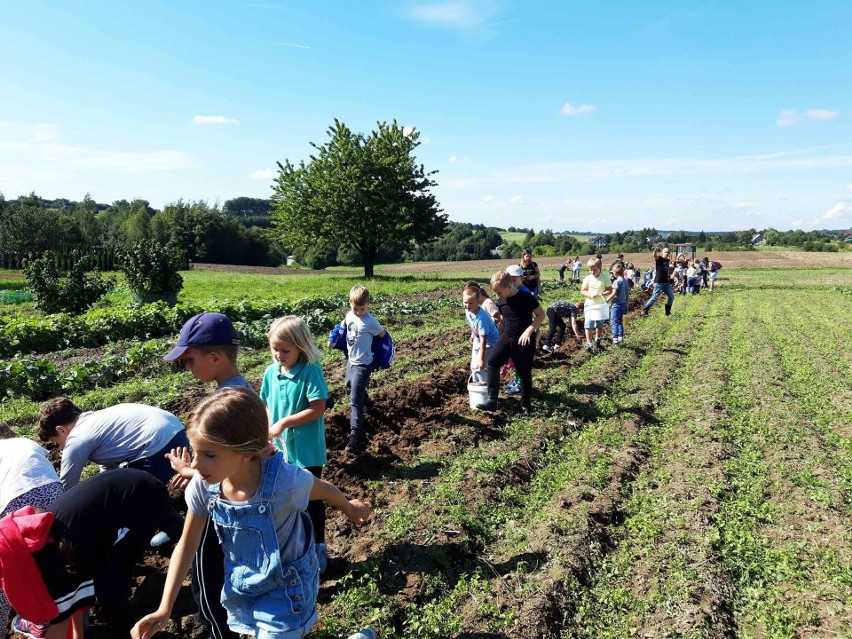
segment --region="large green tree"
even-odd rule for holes
[[[279,165],[279,173],[273,188],[273,223],[283,244],[290,247],[315,247],[320,249],[338,246],[351,246],[360,254],[366,277],[373,277],[376,254],[381,247],[410,249],[419,243],[431,241],[441,235],[448,221],[429,190],[437,184],[430,178],[436,172],[426,172],[422,164],[418,164],[413,152],[419,145],[419,132],[400,127],[395,120],[391,125],[380,121],[369,136],[354,132],[336,119],[328,131],[329,140],[324,145],[310,144],[316,151],[307,163],[301,161],[297,167],[288,160]]]

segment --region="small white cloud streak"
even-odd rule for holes
[[[800,119],[799,114],[794,110],[785,109],[780,112],[775,123],[779,126],[791,126],[799,123]]]
[[[415,130],[415,127],[411,126],[403,126],[402,131],[404,137],[410,137]]]
[[[260,169],[253,172],[247,177],[252,180],[265,180],[274,179],[276,175],[275,171],[267,168],[268,169]]]
[[[852,183],[851,183],[847,185],[845,190],[848,192],[852,193]]]
[[[410,16],[420,21],[459,28],[471,28],[481,25],[485,19],[480,3],[458,0],[452,1],[414,4],[407,10]]]
[[[450,163],[455,163],[457,160],[457,156],[455,155],[453,155],[449,157],[447,161]]]
[[[520,205],[524,203],[524,199],[523,195],[514,195],[516,196],[512,196],[509,200],[509,203],[513,205]]]
[[[203,115],[196,115],[193,119],[193,123],[201,125],[238,125],[239,121],[236,119],[223,116]]]
[[[838,115],[838,111],[822,109],[809,109],[805,111],[805,115],[810,118],[815,120],[824,121],[829,121],[835,119]]]
[[[488,195],[483,198],[483,202],[488,203],[494,202],[495,201],[495,197],[492,195]]]
[[[583,104],[579,106],[574,106],[570,103],[565,103],[561,109],[561,113],[569,117],[577,115],[592,113],[596,111],[596,106],[588,104]]]

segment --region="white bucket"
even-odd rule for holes
[[[610,308],[607,302],[594,303],[586,301],[584,308],[584,314],[586,319],[594,321],[599,321],[608,320],[610,317]]]
[[[477,405],[487,402],[488,398],[488,394],[487,383],[483,382],[473,382],[471,377],[469,378],[467,387],[469,395],[470,408],[475,410]]]

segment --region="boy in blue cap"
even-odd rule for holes
[[[227,387],[241,387],[252,389],[251,384],[239,373],[236,362],[240,339],[231,322],[224,314],[205,312],[193,317],[185,323],[180,333],[177,346],[164,357],[165,362],[182,361],[185,369],[189,371],[199,380],[206,383],[217,381],[217,391]]]

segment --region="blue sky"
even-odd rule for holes
[[[849,44],[852,2],[655,1],[537,2],[473,0],[305,2],[270,0],[231,2],[182,0],[133,2],[0,0],[0,189],[8,199],[33,191],[44,197],[81,199],[87,191],[99,202],[143,197],[157,207],[180,198],[220,201],[239,196],[268,197],[278,161],[307,159],[311,141],[322,143],[334,118],[367,133],[380,119],[420,130],[418,158],[428,170],[438,170],[435,193],[451,220],[562,230],[610,231],[651,225],[662,229],[845,228],[852,226],[852,48]]]

